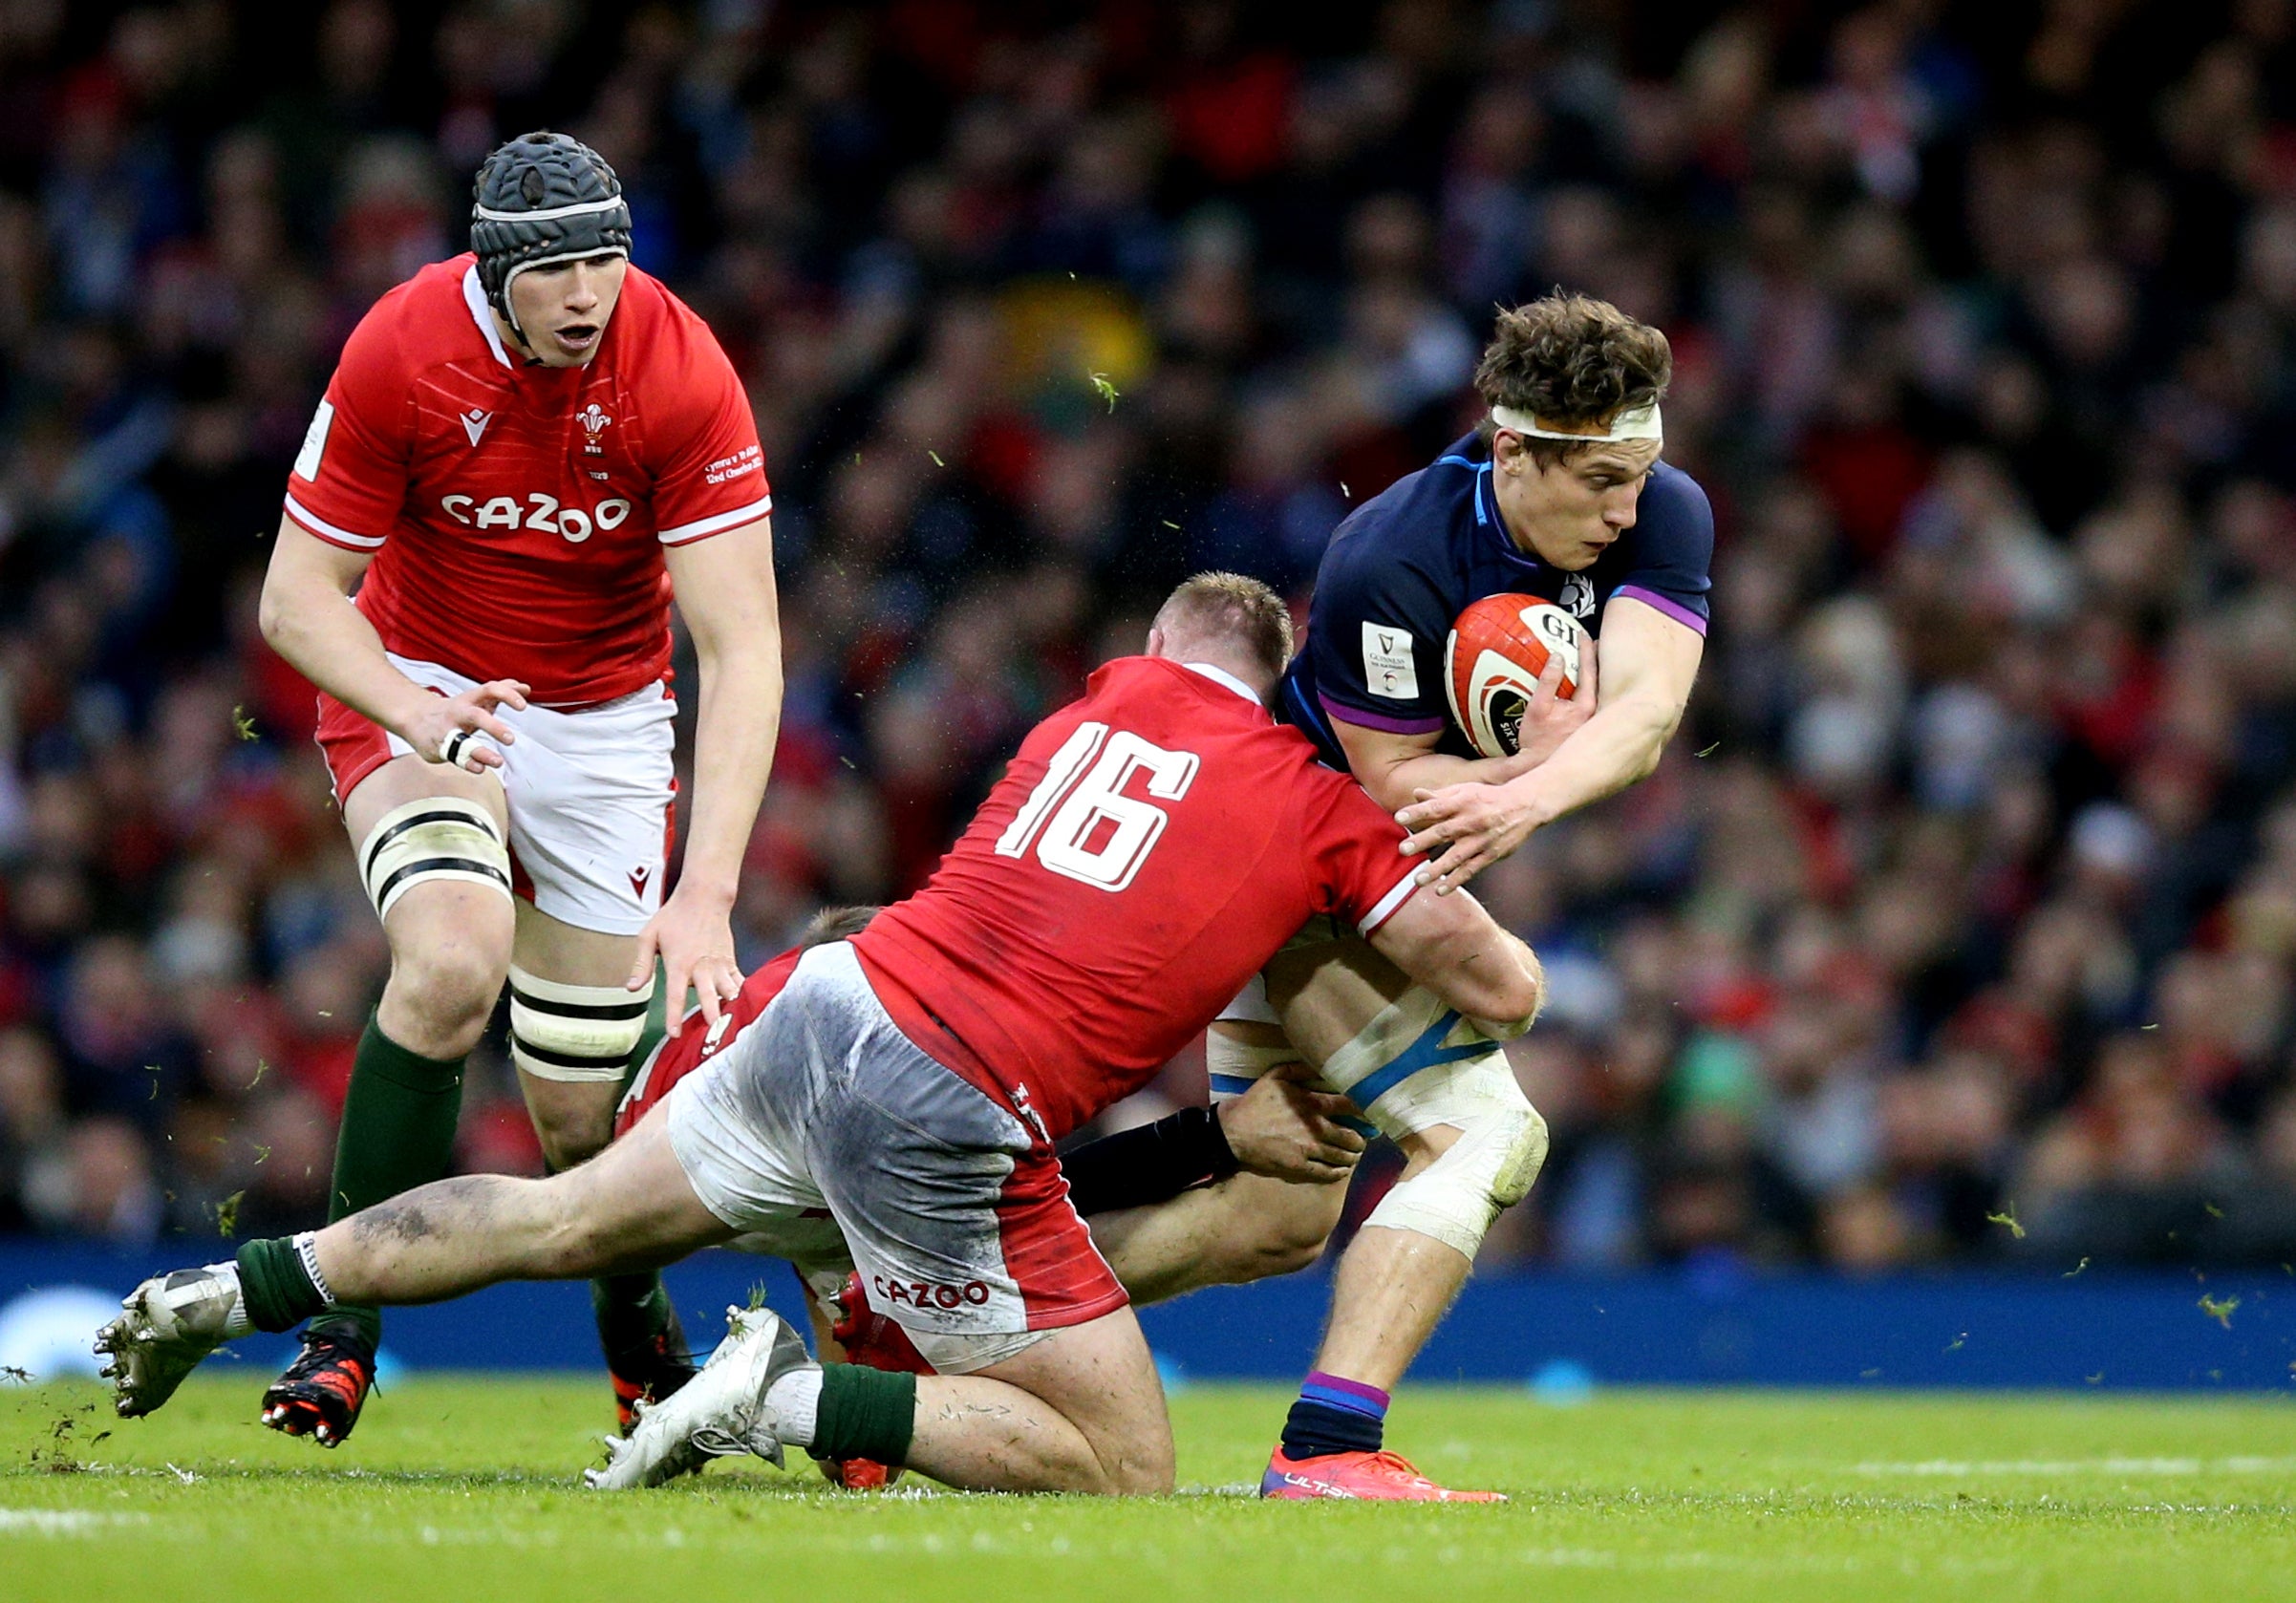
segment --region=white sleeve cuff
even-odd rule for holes
[[[772,498],[768,495],[746,506],[659,530],[657,538],[664,545],[681,544],[712,535],[763,517],[771,511]]]
[[[1388,919],[1418,887],[1416,880],[1419,868],[1415,865],[1372,908],[1357,926],[1358,934],[1367,938],[1373,930]]]
[[[315,516],[305,507],[290,493],[285,498],[284,507],[289,516],[309,532],[331,542],[358,550],[371,551],[378,549],[386,544],[386,537],[362,535],[341,528]]]

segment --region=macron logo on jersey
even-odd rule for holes
[[[1366,687],[1374,695],[1392,699],[1414,700],[1420,696],[1414,655],[1414,640],[1409,632],[1395,627],[1366,621],[1362,624],[1362,649]]]
[[[477,447],[491,419],[491,413],[474,408],[459,417],[472,448]]]

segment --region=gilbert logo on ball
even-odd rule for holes
[[[1497,594],[1473,602],[1457,616],[1446,646],[1445,689],[1454,719],[1480,756],[1494,758],[1513,755],[1518,749],[1519,725],[1551,652],[1560,659],[1562,675],[1556,694],[1563,698],[1574,696],[1579,676],[1583,632],[1571,614],[1544,599],[1525,594]]]

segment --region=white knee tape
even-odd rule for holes
[[[1302,1061],[1301,1053],[1287,1043],[1261,1045],[1237,1040],[1213,1028],[1206,1036],[1206,1061],[1212,1099],[1214,1102],[1244,1095],[1254,1082],[1280,1064]]]
[[[1547,1126],[1520,1089],[1503,1055],[1494,1051],[1479,1058],[1437,1065],[1413,1076],[1376,1102],[1371,1115],[1384,1132],[1394,1136],[1448,1123],[1463,1132],[1443,1155],[1417,1175],[1391,1187],[1365,1223],[1421,1233],[1473,1257],[1496,1214],[1526,1196],[1544,1163],[1548,1145]]]
[[[390,811],[377,822],[360,847],[359,860],[366,889],[379,915],[386,917],[398,899],[417,884],[452,880],[491,887],[510,898],[510,859],[499,826],[484,806],[462,799],[435,797],[417,800]]]
[[[1360,1082],[1383,1080],[1383,1073],[1431,1036],[1438,1036],[1441,1045],[1479,1038],[1472,1024],[1450,1015],[1443,1002],[1427,987],[1413,985],[1373,1016],[1353,1037],[1332,1054],[1324,1066],[1324,1078],[1341,1090],[1350,1090]],[[1448,1030],[1438,1033],[1436,1027],[1449,1018]]]
[[[519,1068],[537,1078],[561,1081],[620,1082],[628,1071],[630,1058],[641,1036],[654,983],[651,976],[643,990],[634,992],[620,986],[577,986],[541,979],[514,964],[509,971],[512,1058]]]
[[[1322,1078],[1331,1086],[1354,1099],[1384,1134],[1399,1136],[1448,1120],[1438,1115],[1421,1117],[1411,1111],[1423,1102],[1449,1105],[1482,1077],[1469,1066],[1488,1059],[1498,1064],[1499,1076],[1513,1084],[1489,1026],[1452,1012],[1427,988],[1413,986],[1384,1007],[1325,1062]]]

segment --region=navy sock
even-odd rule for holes
[[[1376,1387],[1318,1371],[1308,1376],[1289,1414],[1280,1440],[1285,1456],[1297,1460],[1347,1452],[1377,1452],[1384,1444],[1384,1419],[1390,1401],[1389,1394]]]

